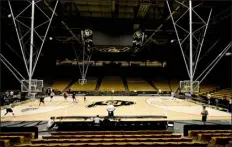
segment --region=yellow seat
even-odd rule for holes
[[[0,139],[0,146],[2,147],[6,147],[10,146],[10,144],[9,140]]]
[[[34,139],[35,137],[35,133],[33,132],[0,132],[0,136],[24,136],[24,139]]]
[[[231,135],[230,137],[212,137],[211,144],[214,145],[219,144],[220,145],[224,145],[228,143],[231,139]]]
[[[9,140],[10,144],[20,144],[24,143],[24,136],[0,136],[0,139],[3,140]]]
[[[213,136],[214,137],[220,136],[218,137],[223,136],[232,136],[232,133],[200,133],[202,134],[198,134],[198,140],[200,141],[204,141],[209,142]]]
[[[197,134],[202,133],[228,133],[232,132],[231,130],[192,130],[188,131],[188,136],[191,137],[197,137]]]

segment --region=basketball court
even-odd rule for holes
[[[2,121],[47,121],[52,116],[96,116],[94,115],[106,116],[107,114],[106,107],[109,102],[113,102],[116,108],[115,112],[115,116],[151,116],[153,115],[160,116],[158,115],[167,116],[167,120],[201,120],[201,116],[202,106],[191,102],[186,100],[178,99],[174,99],[169,96],[105,96],[86,96],[87,100],[85,102],[82,96],[77,96],[78,103],[73,103],[71,96],[66,100],[61,96],[55,96],[51,102],[50,97],[46,97],[44,105],[39,106],[39,100],[33,100],[29,102],[16,106],[13,109],[15,114],[15,118],[11,114],[7,114]],[[208,120],[231,120],[231,114],[210,108],[207,109],[209,113]],[[139,118],[138,120],[163,120],[165,119],[153,118]],[[2,117],[5,113],[5,109],[0,112]],[[77,121],[79,120],[71,119],[71,121]]]

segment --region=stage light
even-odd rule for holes
[[[9,13],[8,18],[11,18],[11,14],[10,15]]]
[[[53,37],[49,37],[49,40],[53,40]]]
[[[175,41],[173,39],[169,42],[173,43]]]

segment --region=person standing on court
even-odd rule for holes
[[[55,92],[51,92],[50,95],[50,102],[51,102],[55,94],[53,93]]]
[[[65,91],[63,95],[65,100],[67,100],[68,96],[68,93],[66,92]]]
[[[232,96],[229,101],[228,110],[230,112],[232,112]]]
[[[162,90],[160,88],[158,91],[159,96],[160,95],[162,95]]]
[[[175,98],[175,94],[172,90],[171,95],[173,101]]]
[[[75,91],[72,95],[73,103],[77,103],[76,98],[76,96]]]
[[[207,120],[208,112],[206,109],[206,106],[203,106],[203,109],[201,113],[202,117],[202,120],[205,126]]]
[[[111,102],[107,108],[108,114],[109,119],[110,118],[114,117],[115,106],[114,108],[114,106]]]
[[[40,95],[39,102],[39,106],[40,106],[42,102],[44,106],[45,103],[44,100],[45,99],[43,95],[41,97]]]
[[[208,105],[210,105],[211,95],[209,92],[207,95],[208,103]]]

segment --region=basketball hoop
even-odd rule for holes
[[[180,88],[181,92],[185,93],[190,92],[191,88],[190,81],[188,80],[184,81],[180,81]],[[193,81],[193,92],[194,92],[198,93],[199,91],[200,86],[199,85],[199,81]]]
[[[43,88],[43,80],[32,79],[31,82],[31,92],[34,93],[42,92]],[[29,80],[21,80],[21,92],[29,92]]]
[[[80,85],[88,84],[87,83],[87,79],[79,79],[78,81]]]

